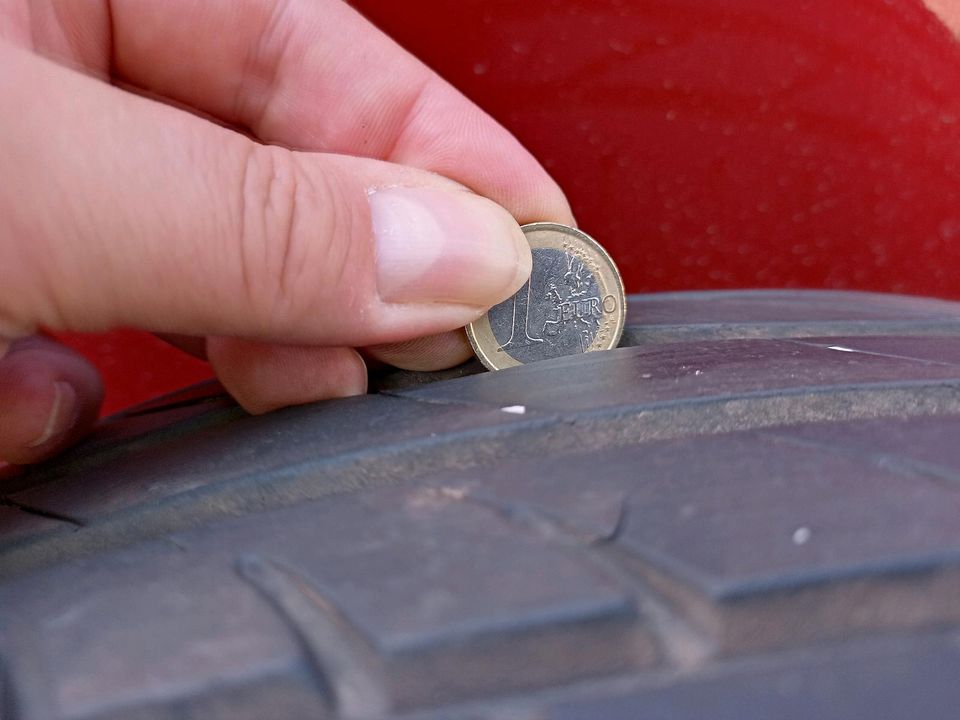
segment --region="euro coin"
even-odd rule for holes
[[[478,358],[491,371],[563,356],[611,349],[617,346],[624,328],[626,305],[622,279],[612,259],[594,239],[578,229],[557,223],[539,222],[521,226],[532,252],[532,271],[529,279],[514,296],[490,309],[486,315],[466,327],[467,335]]]

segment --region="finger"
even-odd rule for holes
[[[361,346],[401,340],[460,327],[514,293],[530,273],[530,250],[518,225],[504,209],[434,174],[375,161],[333,155],[296,153],[260,144],[186,113],[119,90],[19,50],[0,46],[0,87],[5,88],[3,102],[19,111],[6,115],[0,143],[0,167],[18,182],[6,185],[0,205],[0,327],[93,330],[128,325],[164,333],[233,336],[295,344]]]
[[[281,346],[227,338],[208,338],[208,357],[220,381],[231,395],[249,412],[259,414],[282,407],[322,400],[366,393],[367,375],[363,360],[356,351],[348,348],[327,348],[307,346]]]
[[[925,0],[926,6],[939,17],[944,24],[955,34],[960,34],[960,6],[953,0]]]
[[[20,464],[33,463],[49,456],[74,442],[91,428],[97,418],[103,397],[103,387],[97,371],[80,355],[47,338],[33,337],[14,342],[0,361],[0,460]]]
[[[44,2],[31,13],[38,27],[58,22],[66,27],[58,34],[42,27],[33,28],[33,38],[47,39],[48,45],[65,36],[75,39],[69,46],[72,57],[98,70],[110,68],[120,79],[249,129],[262,140],[304,150],[318,150],[373,157],[427,169],[455,179],[509,209],[520,221],[547,220],[573,222],[564,194],[534,158],[503,128],[446,82],[376,29],[342,0],[253,0],[239,4],[233,0],[209,0],[200,4],[189,0],[114,0],[107,15],[98,3],[62,4],[55,13],[43,13]]]
[[[463,330],[416,338],[405,342],[368,347],[364,349],[364,355],[398,368],[421,371],[433,371],[453,367],[466,361],[474,354]]]

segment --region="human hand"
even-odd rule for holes
[[[373,358],[415,370],[455,365],[470,354],[459,328],[516,291],[529,275],[530,257],[517,221],[573,221],[562,193],[541,167],[504,129],[339,0],[206,0],[122,0],[90,2],[0,0],[0,296],[0,459],[27,464],[51,455],[87,432],[97,416],[103,392],[96,370],[79,356],[36,332],[40,328],[96,331],[126,325],[161,333],[206,355],[223,385],[251,412],[366,391],[366,373],[359,347]]]

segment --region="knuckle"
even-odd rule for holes
[[[280,148],[253,146],[244,158],[240,187],[240,224],[239,265],[243,288],[252,308],[267,315],[265,321],[295,300],[295,288],[306,261],[307,242],[304,224],[305,189],[300,170],[292,152]]]
[[[241,278],[251,306],[271,333],[291,325],[315,324],[309,320],[322,309],[324,301],[335,295],[349,307],[358,280],[349,274],[364,259],[357,256],[361,249],[351,239],[357,229],[356,202],[349,196],[351,183],[333,168],[306,167],[300,154],[282,148],[255,146],[245,159],[241,192]]]

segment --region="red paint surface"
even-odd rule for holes
[[[99,334],[57,333],[58,338],[79,351],[96,364],[103,376],[107,390],[102,414],[106,415],[156,396],[211,377],[209,365],[174,348],[149,333],[129,330],[119,330],[114,332]]]
[[[917,0],[808,0],[784,3],[761,0],[473,0],[366,0],[355,3],[364,13],[512,130],[543,162],[566,190],[582,227],[607,246],[621,266],[629,291],[748,287],[814,287],[853,288],[960,297],[960,47],[947,29]],[[99,358],[108,380],[108,411],[196,379],[207,371],[146,339],[125,334],[72,342]]]

